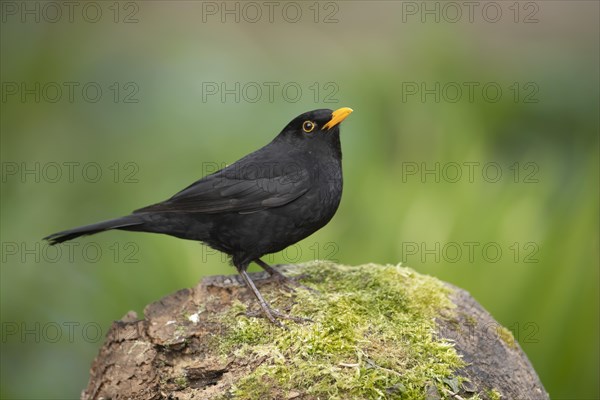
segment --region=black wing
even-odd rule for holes
[[[134,213],[163,211],[170,212],[183,212],[214,213],[229,212],[250,213],[284,205],[293,201],[305,194],[310,189],[310,182],[308,172],[297,169],[290,173],[276,173],[271,176],[266,173],[253,173],[246,177],[241,176],[232,169],[227,168],[219,172],[201,179],[178,193],[168,200],[134,211]]]

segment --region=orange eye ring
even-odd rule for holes
[[[307,133],[309,133],[313,131],[315,127],[315,124],[311,121],[304,121],[302,127],[303,131]]]

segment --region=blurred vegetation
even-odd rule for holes
[[[348,264],[401,262],[466,289],[513,333],[529,356],[552,398],[598,398],[599,233],[598,120],[599,101],[598,2],[538,2],[537,23],[515,23],[510,15],[493,24],[480,18],[455,23],[402,17],[402,2],[338,2],[337,23],[314,23],[310,17],[293,24],[283,20],[221,23],[219,17],[203,20],[202,2],[138,3],[137,23],[114,23],[106,2],[103,17],[98,23],[64,19],[55,23],[7,17],[1,27],[2,114],[0,119],[2,171],[17,166],[17,175],[3,175],[1,196],[2,234],[1,301],[2,337],[1,398],[77,398],[87,381],[88,368],[112,320],[178,289],[194,285],[202,276],[234,272],[225,258],[198,244],[158,235],[113,232],[79,240],[74,246],[48,250],[39,238],[56,231],[117,216],[168,197],[220,164],[230,163],[271,140],[289,120],[308,109],[350,106],[356,111],[342,127],[345,183],[343,200],[335,219],[325,228],[284,253],[267,258],[275,263],[327,258]],[[294,82],[304,90],[298,102],[287,101],[278,89],[272,102],[265,94],[255,102],[202,95],[207,83]],[[65,94],[56,102],[9,94],[7,82],[28,83],[98,82],[104,93],[99,102],[84,101],[79,88],[72,103]],[[454,103],[450,85],[437,103],[433,95],[407,95],[413,83],[436,84],[479,82],[472,102],[465,94]],[[480,88],[492,81],[504,94],[496,103],[483,96]],[[19,174],[37,164],[47,175]],[[60,178],[53,182],[53,162],[63,166]],[[454,183],[453,162],[461,166],[462,177]],[[439,164],[440,176],[420,173]],[[94,166],[99,165],[103,176],[93,183]],[[67,163],[80,163],[69,180]],[[137,87],[136,103],[123,102]],[[333,83],[335,103],[325,103]],[[494,167],[503,174],[494,182]],[[114,103],[114,81],[120,90]],[[468,164],[476,170],[470,182]],[[482,167],[494,163],[482,176]]]

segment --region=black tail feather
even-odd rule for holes
[[[52,234],[44,238],[43,239],[48,241],[50,245],[54,245],[60,243],[85,235],[90,235],[113,229],[126,229],[126,228],[143,224],[145,222],[139,216],[131,215],[123,217],[105,221],[72,229],[67,230]]]

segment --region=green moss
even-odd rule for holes
[[[516,346],[515,340],[513,335],[511,331],[505,327],[501,326],[498,326],[496,332],[497,330],[497,334],[501,340],[509,346],[509,347],[514,349]]]
[[[220,343],[220,352],[256,362],[258,366],[231,389],[235,399],[263,398],[277,390],[283,395],[293,390],[302,390],[316,398],[391,398],[414,399],[424,397],[426,385],[433,381],[442,394],[445,383],[454,378],[455,370],[464,364],[451,343],[436,338],[434,319],[442,314],[449,315],[453,306],[448,297],[450,290],[438,280],[399,266],[364,265],[355,267],[316,262],[303,268],[304,283],[317,289],[319,294],[299,289],[293,297],[292,315],[310,317],[313,322],[303,324],[287,323],[289,330],[277,328],[263,319],[236,317],[244,307],[238,303],[224,316],[233,327]],[[281,296],[277,296],[278,301],[291,301]]]
[[[177,385],[180,390],[185,388],[188,384],[187,378],[184,376],[179,376],[174,379],[174,383]]]
[[[466,322],[466,324],[472,327],[476,327],[477,325],[477,320],[471,315],[465,314]]]
[[[491,400],[501,400],[502,398],[502,394],[496,389],[495,388],[488,390],[486,393],[487,397]]]

